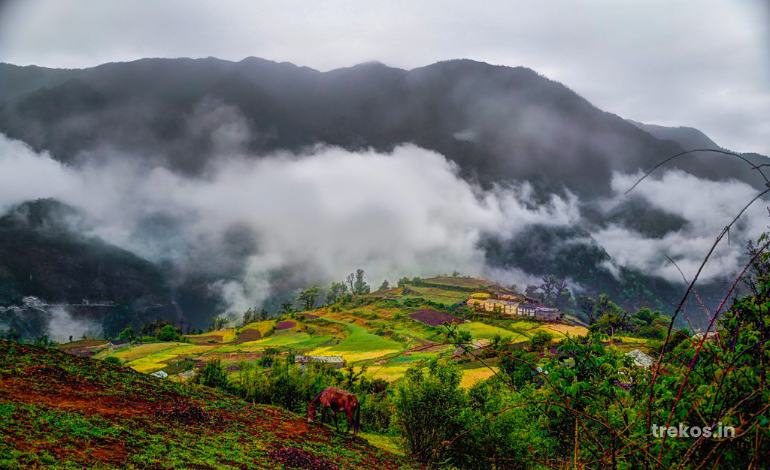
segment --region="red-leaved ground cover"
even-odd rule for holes
[[[278,330],[290,329],[296,326],[296,323],[292,321],[280,321],[275,325],[275,329]]]
[[[422,309],[409,314],[412,319],[430,326],[438,326],[447,323],[453,324],[456,323],[462,323],[464,320],[447,313],[437,311],[428,309]]]

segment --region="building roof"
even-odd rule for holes
[[[634,349],[625,354],[634,359],[634,364],[638,367],[649,368],[654,362],[653,358],[642,351],[638,349]]]
[[[333,363],[344,363],[344,358],[340,356],[316,356],[300,355],[295,356],[295,362],[310,362]]]

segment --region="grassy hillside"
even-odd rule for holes
[[[368,376],[393,381],[400,379],[409,367],[439,356],[451,357],[455,349],[445,337],[446,329],[442,325],[431,326],[410,317],[410,313],[423,310],[448,313],[462,320],[459,329],[470,333],[474,340],[489,341],[496,337],[510,338],[515,342],[526,342],[537,332],[548,332],[557,342],[568,334],[575,336],[586,334],[586,329],[581,326],[547,323],[518,319],[509,319],[473,314],[461,306],[471,292],[488,287],[491,282],[472,278],[438,277],[419,281],[417,285],[377,292],[351,301],[285,315],[279,318],[251,323],[242,326],[187,336],[184,343],[175,342],[125,345],[118,347],[104,346],[97,354],[98,358],[116,357],[139,372],[181,372],[203,362],[219,359],[232,376],[236,376],[244,364],[259,359],[267,351],[283,353],[342,356],[348,364],[358,369],[366,365]],[[464,386],[469,386],[490,376],[492,372],[479,362],[465,358],[462,362]]]
[[[223,393],[202,386],[179,384],[138,373],[128,368],[58,352],[0,340],[0,468],[56,467],[65,468],[124,468],[128,467],[179,468],[274,468],[282,466],[308,468],[402,468],[410,466],[410,462],[369,445],[362,439],[333,433],[321,426],[308,424],[302,417],[276,407],[250,404]],[[164,353],[160,348],[146,357]]]

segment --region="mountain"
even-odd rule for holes
[[[676,142],[685,149],[698,149],[709,148],[718,149],[721,147],[699,130],[691,127],[669,127],[651,124],[647,124],[630,120],[631,123],[659,139]]]
[[[252,57],[236,62],[214,59],[148,59],[67,70],[0,64],[0,133],[22,141],[73,168],[109,160],[132,160],[164,167],[191,180],[205,180],[212,165],[236,154],[260,159],[278,152],[308,153],[320,145],[332,145],[355,151],[371,148],[386,152],[406,142],[440,153],[456,164],[462,177],[487,189],[527,181],[533,188],[532,204],[547,201],[551,194],[576,195],[583,220],[574,227],[552,229],[542,224],[517,233],[500,233],[482,237],[480,247],[490,268],[519,268],[538,276],[551,273],[569,279],[586,294],[611,293],[626,309],[648,304],[667,311],[676,301],[682,286],[629,268],[615,266],[609,254],[588,235],[592,229],[616,225],[655,240],[688,227],[692,222],[633,195],[607,212],[601,202],[612,193],[612,172],[633,173],[648,169],[665,157],[693,148],[720,148],[698,129],[655,126],[630,121],[601,110],[565,86],[524,67],[505,67],[467,60],[445,61],[407,71],[372,62],[326,72]],[[36,296],[46,302],[72,305],[87,299],[113,302],[122,309],[94,314],[112,330],[121,323],[164,318],[202,328],[222,307],[222,281],[240,280],[245,274],[245,262],[257,249],[259,236],[235,227],[232,236],[224,234],[234,253],[220,252],[216,262],[208,258],[189,260],[185,270],[148,260],[92,236],[73,208],[60,207],[55,201],[39,201],[20,206],[0,220],[0,306],[19,305],[25,296]],[[765,183],[755,172],[731,156],[702,152],[675,160],[670,165],[702,178],[724,181],[734,179],[762,188]],[[301,262],[272,269],[265,275],[271,290],[265,305],[274,312],[300,285]],[[186,230],[169,213],[138,222],[146,234],[175,243],[174,231]],[[745,154],[753,163],[768,163],[767,156]],[[707,301],[720,289],[706,286]]]
[[[730,150],[723,148],[701,131],[691,127],[671,127],[642,123],[630,120],[628,121],[657,138],[663,140],[678,143],[684,150],[707,149]],[[729,169],[717,164],[725,158],[721,155],[710,152],[697,152],[689,156],[695,166],[704,167],[715,166],[715,172],[711,172],[712,179],[722,179],[733,178],[747,182],[758,188],[764,188],[766,183],[758,173],[744,164],[731,165]],[[760,165],[770,163],[770,157],[754,153],[743,153],[742,156],[755,165]],[[692,172],[692,165],[688,168]]]
[[[146,59],[125,63],[111,63],[83,70],[66,70],[0,65],[0,81],[11,84],[0,94],[0,131],[68,162],[103,158],[108,151],[127,157],[147,159],[190,174],[198,174],[223,153],[242,150],[258,156],[283,148],[298,152],[319,142],[351,149],[371,147],[385,151],[407,141],[441,153],[458,164],[465,176],[488,184],[525,179],[546,190],[559,191],[565,187],[584,196],[608,193],[611,170],[630,172],[649,166],[689,145],[689,141],[674,139],[654,128],[639,126],[599,109],[568,88],[523,67],[505,67],[467,60],[446,61],[407,71],[373,62],[327,72],[254,58],[233,62],[211,59]],[[729,158],[711,157],[705,165],[700,157],[676,163],[694,174],[710,178],[745,178],[745,171]],[[221,142],[227,125],[240,129],[236,142]]]
[[[28,306],[23,297],[33,296],[52,306],[60,306],[76,317],[89,318],[103,324],[111,335],[127,323],[138,323],[155,318],[180,319],[166,275],[156,265],[129,252],[95,237],[83,236],[83,229],[78,227],[82,219],[77,210],[53,200],[37,200],[16,206],[0,218],[0,307]],[[43,330],[40,326],[50,312],[45,308],[8,308],[0,318],[1,322],[25,335],[34,335]]]

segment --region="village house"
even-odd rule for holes
[[[545,306],[534,302],[522,296],[511,294],[503,294],[491,299],[491,296],[484,296],[477,294],[472,294],[467,302],[467,306],[473,310],[509,316],[517,316],[534,318],[543,321],[558,321],[563,318],[563,314],[559,309]],[[504,295],[507,298],[499,298]]]
[[[519,305],[519,315],[531,317],[534,317],[536,312],[538,308],[538,304],[527,302],[529,303],[523,303]]]
[[[518,309],[519,303],[512,301],[496,299],[476,299],[472,298],[468,300],[467,304],[471,309],[484,311],[492,313],[497,313],[507,315],[518,315]]]
[[[534,315],[536,319],[543,321],[560,321],[563,317],[563,313],[559,309],[555,308],[542,306],[538,306],[535,311]]]
[[[303,367],[309,363],[325,364],[330,366],[336,369],[342,369],[346,364],[344,358],[340,356],[318,356],[300,355],[295,356],[295,363]]]

